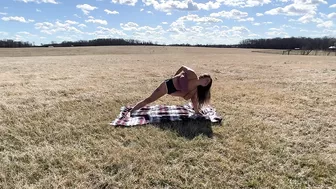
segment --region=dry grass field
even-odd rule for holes
[[[336,188],[336,57],[318,56],[288,56],[272,54],[254,53],[247,49],[184,48],[180,47],[84,47],[77,48],[0,49],[0,188],[183,188]],[[209,72],[214,79],[212,91],[212,103],[223,118],[222,125],[212,126],[193,123],[182,125],[178,123],[167,125],[149,125],[129,128],[113,127],[108,124],[118,115],[121,106],[134,104],[148,95],[165,79],[175,73],[181,65],[191,66],[198,73]],[[165,96],[154,104],[185,104],[185,100]]]

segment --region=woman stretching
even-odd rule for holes
[[[183,65],[176,73],[173,77],[162,82],[159,86],[150,96],[143,100],[137,103],[126,115],[128,118],[135,111],[155,101],[166,94],[174,96],[181,97],[187,100],[191,99],[195,113],[197,114],[201,114],[200,110],[202,106],[209,103],[211,95],[210,91],[212,83],[212,79],[209,74],[203,74],[198,77],[194,70]]]

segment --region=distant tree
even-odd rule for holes
[[[270,49],[292,49],[299,48],[305,50],[325,50],[336,41],[336,38],[328,37],[318,38],[296,37],[292,37],[290,38],[283,38],[261,39],[247,39],[243,40],[239,43],[239,47],[244,48],[251,48]]]
[[[25,47],[31,47],[34,45],[28,42],[16,41],[9,39],[5,39],[7,40],[0,40],[0,48],[10,48]]]

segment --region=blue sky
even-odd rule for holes
[[[0,0],[0,39],[10,39],[34,42],[36,44],[74,40],[102,38],[116,38],[135,39],[169,44],[173,43],[234,44],[244,39],[253,38],[266,38],[299,36],[314,37],[331,36],[336,37],[336,0],[214,0],[210,1],[202,0]]]

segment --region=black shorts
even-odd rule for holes
[[[168,91],[168,94],[171,94],[177,91],[177,90],[174,85],[173,82],[173,80],[172,79],[168,79],[166,80],[165,80]]]

